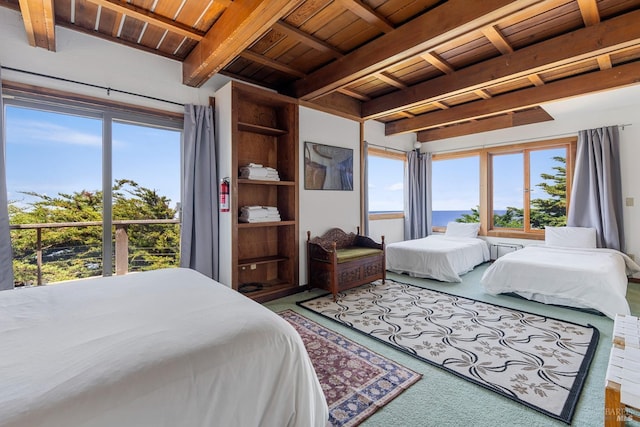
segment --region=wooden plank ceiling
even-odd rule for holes
[[[183,84],[199,87],[216,73],[264,86],[299,99],[300,103],[358,120],[374,119],[385,123],[387,135],[417,131],[419,142],[538,122],[552,119],[539,105],[550,101],[640,83],[640,0],[447,0],[54,0],[0,0],[0,5],[21,11],[29,45],[55,51],[55,26],[61,26],[183,62]]]

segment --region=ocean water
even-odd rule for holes
[[[453,221],[461,217],[465,214],[470,214],[473,212],[470,210],[447,210],[437,211],[433,210],[432,213],[432,226],[446,226],[448,222]]]

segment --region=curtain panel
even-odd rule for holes
[[[362,190],[364,194],[364,204],[363,209],[364,213],[363,218],[363,233],[365,236],[369,236],[369,201],[368,176],[369,172],[368,151],[368,145],[367,141],[364,141],[363,152],[363,175]]]
[[[618,126],[600,128],[580,131],[578,137],[575,172],[571,195],[571,204],[567,219],[567,225],[571,226],[592,227],[597,230],[597,246],[624,251],[624,243],[622,191],[620,165],[619,140]]]
[[[180,265],[198,271],[215,280],[219,280],[219,258],[218,185],[216,150],[214,131],[213,106],[198,106],[187,104],[185,108],[184,127],[184,148],[182,222],[181,231],[181,258]]]
[[[12,260],[12,252],[9,223],[8,204],[8,196],[6,182],[6,163],[4,125],[5,113],[2,95],[2,84],[1,67],[0,70],[0,290],[12,289],[14,286],[14,280]]]
[[[431,183],[432,179],[431,166],[431,153],[420,154],[418,150],[407,152],[407,173],[405,178],[406,182],[405,204],[405,221],[404,234],[405,240],[415,239],[425,237],[429,235],[431,230]]]

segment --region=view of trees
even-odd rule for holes
[[[50,228],[42,230],[43,266],[43,283],[102,275],[102,226],[86,226],[81,227]],[[14,202],[9,205],[10,224],[66,223],[102,221],[102,191],[83,191],[67,194],[60,193],[55,197],[34,193],[24,192],[31,196],[37,200],[22,206]],[[179,224],[136,224],[127,226],[129,249],[128,253],[130,270],[147,270],[179,265]],[[113,189],[113,220],[172,219],[177,218],[177,210],[170,207],[170,200],[153,190],[143,187],[129,179],[116,180]],[[14,254],[14,274],[16,284],[34,284],[37,275],[36,254],[36,229],[11,231]]]
[[[546,198],[537,198],[531,200],[530,214],[530,227],[536,229],[543,229],[545,225],[552,226],[561,226],[566,225],[566,158],[554,155],[553,160],[560,164],[552,167],[556,174],[541,173],[541,177],[544,181],[536,185],[549,196]],[[519,208],[511,207],[507,207],[506,211],[503,215],[494,214],[493,223],[495,227],[508,228],[523,228],[524,224],[524,210]],[[480,222],[479,207],[471,209],[472,213],[463,215],[455,221],[459,222]]]

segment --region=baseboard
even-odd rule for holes
[[[635,278],[633,277],[628,279],[630,283],[631,282],[636,283],[640,283],[640,278]]]

